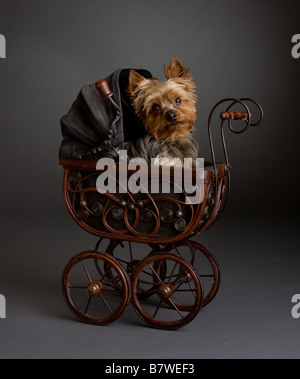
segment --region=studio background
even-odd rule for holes
[[[6,59],[0,59],[1,202],[0,293],[7,298],[7,318],[0,320],[0,358],[90,358],[257,358],[298,358],[299,322],[291,317],[291,297],[300,291],[299,268],[299,178],[298,169],[300,60],[292,57],[292,36],[299,33],[299,18],[300,6],[298,1],[224,1],[134,0],[40,1],[0,0],[0,33],[6,37]],[[207,120],[210,109],[219,99],[249,97],[258,101],[265,111],[262,124],[238,136],[226,133],[229,156],[232,167],[232,190],[229,204],[217,225],[199,238],[211,248],[221,264],[223,277],[221,290],[212,304],[200,313],[195,321],[178,332],[164,332],[151,329],[141,324],[130,306],[125,317],[110,326],[101,328],[83,324],[74,319],[65,305],[60,292],[60,278],[64,265],[76,253],[93,247],[94,239],[75,224],[65,208],[62,196],[62,169],[58,164],[58,154],[61,138],[59,118],[66,113],[83,85],[93,83],[119,68],[128,67],[148,69],[156,77],[163,79],[163,64],[167,64],[176,55],[191,71],[197,86],[197,136],[200,146],[199,157],[210,158],[207,130]],[[95,346],[92,352],[85,349],[88,344]],[[182,346],[188,339],[190,344],[182,350]],[[106,340],[105,346],[97,343]]]

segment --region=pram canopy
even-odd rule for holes
[[[116,147],[127,141],[133,141],[144,136],[146,132],[143,124],[137,117],[127,95],[128,80],[130,69],[124,68],[115,71],[105,79],[109,87],[113,94],[113,98],[120,111],[119,117],[116,118],[116,108],[110,102],[103,98],[96,87],[96,83],[88,85],[82,87],[76,99],[72,105],[68,113],[61,118],[61,128],[63,139],[60,147],[59,154],[59,158],[74,159],[97,160],[102,157],[107,157],[115,155],[112,147]],[[152,78],[151,73],[144,69],[135,69],[138,73],[146,78]],[[115,119],[114,129],[113,134],[111,128]],[[106,142],[111,138],[109,143]]]

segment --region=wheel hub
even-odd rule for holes
[[[88,294],[88,295],[92,296],[96,296],[100,294],[104,288],[105,287],[103,283],[99,281],[92,281],[88,286],[86,290]]]
[[[181,270],[181,280],[186,283],[187,283],[191,282],[193,278],[192,277],[192,276],[187,269],[185,269],[185,268]]]
[[[157,294],[159,298],[166,300],[164,299],[169,299],[173,294],[174,293],[174,289],[172,285],[170,284],[162,284],[158,289]]]

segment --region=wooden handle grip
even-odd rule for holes
[[[105,79],[103,79],[96,82],[96,87],[100,93],[103,97],[105,99],[107,99],[113,95],[113,92],[111,91],[107,82]]]
[[[248,118],[248,113],[246,112],[223,112],[220,114],[220,118],[223,120],[230,120],[228,119],[237,120],[244,120]]]

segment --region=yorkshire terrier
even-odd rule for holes
[[[182,64],[178,58],[174,57],[171,61],[169,66],[164,66],[164,72],[167,80],[162,82],[157,79],[146,79],[134,70],[130,70],[129,76],[128,93],[135,111],[138,117],[143,123],[147,133],[144,137],[132,142],[126,142],[122,147],[127,150],[128,158],[140,157],[153,164],[158,165],[179,166],[183,167],[184,163],[184,158],[191,158],[192,167],[195,167],[197,155],[197,144],[192,134],[193,126],[196,119],[196,103],[195,84],[188,70]]]

